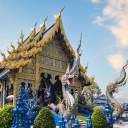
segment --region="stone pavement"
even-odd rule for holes
[[[113,128],[128,128],[128,122],[123,122],[123,123],[119,125],[120,124],[115,124],[114,123]]]

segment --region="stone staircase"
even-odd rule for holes
[[[78,120],[80,125],[81,123],[81,127],[79,128],[86,128],[86,126],[87,122],[83,121],[79,119]]]

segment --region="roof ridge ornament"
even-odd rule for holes
[[[19,42],[19,38],[18,40],[17,44],[18,42],[18,47],[21,47],[22,44],[20,40]]]
[[[4,60],[6,59],[5,55],[0,49],[0,54],[2,55]]]
[[[55,15],[54,13],[54,17],[56,20],[61,18],[61,13],[64,9],[66,5],[60,10],[60,11],[59,15]]]
[[[19,43],[23,43],[23,40],[24,36],[22,32],[22,29],[21,31],[20,37],[21,41],[20,39]]]
[[[37,21],[34,26],[35,27],[31,29],[31,35],[33,38],[36,33],[36,28],[35,28],[37,24],[38,21]]]
[[[13,49],[13,52],[16,52],[16,50],[14,46],[14,44],[13,46],[11,41],[11,44],[10,44]]]
[[[44,27],[46,30],[45,23],[48,18],[48,15],[45,19],[43,24],[40,24],[40,30]]]
[[[85,66],[83,71],[86,73],[87,71],[88,66],[88,62],[87,61],[87,66]]]
[[[8,47],[7,46],[7,51],[10,55],[12,52],[10,52]]]

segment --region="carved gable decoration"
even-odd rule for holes
[[[65,72],[65,71],[67,67],[67,62],[69,62],[69,58],[68,60],[66,53],[65,54],[61,47],[61,45],[60,45],[58,40],[57,37],[53,37],[53,39],[42,48],[42,50],[39,55],[39,66],[43,68],[53,69],[51,70],[55,69],[56,71]]]

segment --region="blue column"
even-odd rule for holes
[[[16,118],[15,127],[18,128],[19,128],[19,114],[17,113],[15,114]]]
[[[86,119],[87,123],[86,127],[88,128],[92,128],[93,127],[92,122],[93,120],[91,118],[91,114],[89,112],[89,116],[87,120]]]

